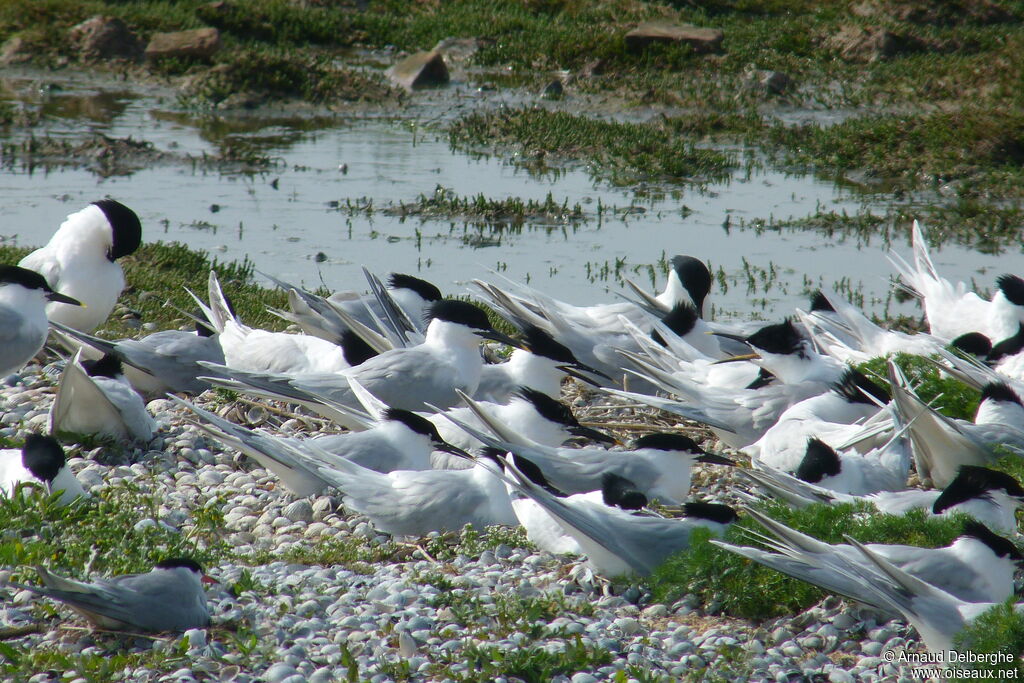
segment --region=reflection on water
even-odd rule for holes
[[[302,284],[364,289],[360,265],[377,272],[406,271],[435,281],[445,292],[462,293],[470,278],[493,278],[492,270],[577,303],[614,298],[603,291],[625,276],[645,285],[659,282],[666,257],[685,252],[709,261],[716,273],[715,312],[774,316],[806,302],[806,291],[822,284],[863,291],[866,305],[880,312],[886,303],[891,268],[884,257],[887,236],[776,229],[776,221],[830,211],[854,213],[863,207],[863,198],[834,184],[773,171],[740,171],[730,182],[700,191],[687,188],[641,195],[595,183],[583,170],[536,176],[501,160],[453,152],[444,137],[398,122],[379,120],[332,121],[288,118],[232,121],[171,111],[172,106],[121,92],[81,93],[68,86],[62,91],[24,96],[25,87],[9,87],[44,116],[33,134],[69,137],[88,129],[113,137],[134,137],[176,154],[216,155],[227,142],[248,144],[276,162],[261,173],[224,173],[183,164],[161,164],[122,177],[98,178],[84,169],[42,173],[8,172],[0,176],[0,191],[5,209],[0,235],[18,234],[19,243],[31,246],[45,241],[65,215],[106,194],[123,201],[140,213],[147,239],[179,240],[228,260],[249,256],[259,269]],[[431,195],[438,186],[462,198],[552,200],[582,207],[583,219],[562,226],[525,219],[521,224],[394,215],[381,210]],[[998,273],[1014,268],[1015,254],[994,257],[949,246],[935,256],[938,267],[950,276],[989,286]],[[907,251],[904,225],[900,226],[895,248]]]

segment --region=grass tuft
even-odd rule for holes
[[[500,111],[471,113],[457,120],[449,129],[449,139],[454,147],[500,146],[513,148],[518,155],[530,160],[527,164],[540,170],[546,169],[548,158],[586,163],[591,174],[599,178],[622,184],[646,180],[699,183],[724,180],[737,163],[732,155],[700,148],[667,126],[656,124],[624,123],[594,119],[586,116],[536,109],[506,109]]]

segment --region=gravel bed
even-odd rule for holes
[[[573,571],[577,561],[506,544],[438,561],[422,545],[409,544],[400,562],[355,562],[344,566],[313,566],[269,559],[328,542],[352,542],[371,549],[395,545],[360,517],[339,509],[335,498],[296,499],[255,463],[201,435],[168,400],[148,404],[161,429],[151,444],[113,456],[102,448],[80,449],[70,464],[85,486],[94,492],[131,483],[164,499],[156,519],[141,510],[138,525],[166,524],[187,535],[196,509],[221,504],[235,558],[206,571],[221,582],[208,592],[214,627],[161,638],[125,635],[114,642],[127,652],[162,651],[181,666],[176,670],[124,669],[114,681],[267,681],[271,683],[317,683],[340,680],[521,680],[475,677],[477,653],[542,651],[550,655],[585,652],[577,669],[552,676],[551,681],[578,683],[606,680],[910,681],[910,670],[883,661],[882,652],[893,649],[924,650],[909,626],[830,597],[801,615],[759,623],[716,616],[690,598],[672,605],[654,604],[634,585],[605,586]],[[56,382],[33,365],[0,389],[0,435],[19,438],[26,429],[43,431]],[[8,643],[16,648],[39,647],[84,653],[104,652],[112,641],[81,630],[65,630],[54,619],[41,632]],[[670,423],[650,412],[594,407],[592,397],[572,389],[568,397],[584,421],[638,425],[619,429],[618,434]],[[737,479],[721,468],[698,468],[694,478],[696,498],[736,503]],[[40,599],[11,588],[0,588],[4,596],[0,628],[20,626],[33,619],[31,604]],[[499,613],[509,605],[549,605],[542,620],[529,616],[504,622]],[[271,414],[286,432],[304,431],[316,422]],[[39,672],[30,681],[86,681],[64,673]],[[250,588],[235,596],[226,588],[241,580]],[[252,414],[253,407],[239,404],[233,415]]]

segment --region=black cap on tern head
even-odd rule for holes
[[[738,516],[735,510],[728,505],[720,504],[696,502],[691,502],[683,504],[683,509],[685,516],[698,518],[716,522],[723,524],[730,524],[738,520]]]
[[[781,323],[770,325],[762,328],[753,334],[745,338],[746,342],[757,349],[766,353],[785,355],[795,353],[802,355],[806,340],[797,329],[790,317]]]
[[[384,411],[382,420],[400,422],[413,431],[430,438],[432,447],[437,450],[445,452],[465,458],[472,459],[471,455],[465,451],[447,442],[442,438],[434,424],[422,416],[407,410],[396,408],[389,408]]]
[[[196,561],[190,558],[172,557],[174,558],[166,558],[161,560],[155,564],[155,568],[163,569],[186,568],[198,574],[202,575],[204,571],[203,567]]]
[[[993,532],[985,525],[975,520],[965,520],[962,535],[976,539],[985,544],[999,557],[1008,557],[1016,562],[1024,561],[1024,555],[1017,546],[1008,539]]]
[[[543,393],[525,386],[520,386],[514,396],[528,401],[541,416],[550,421],[565,426],[570,434],[591,439],[600,442],[612,444],[616,443],[614,438],[595,429],[581,425],[568,406]]]
[[[602,496],[604,505],[618,507],[625,510],[638,510],[646,506],[648,502],[646,495],[636,489],[636,485],[626,478],[612,472],[607,472],[602,475]]]
[[[990,364],[1009,356],[1013,356],[1019,353],[1024,347],[1024,323],[1018,323],[1018,329],[1013,335],[994,344],[991,350],[985,360]]]
[[[988,384],[982,389],[981,396],[981,401],[989,400],[1007,402],[1012,402],[1024,406],[1019,396],[1012,390],[1008,384],[1000,382],[993,382]]]
[[[996,282],[998,287],[1003,293],[1007,300],[1016,305],[1024,305],[1024,279],[1012,274],[1003,274],[997,278]]]
[[[653,449],[667,451],[683,451],[698,454],[703,454],[704,450],[691,438],[683,435],[670,433],[652,433],[640,437],[633,442],[633,449]]]
[[[379,354],[363,338],[351,330],[346,330],[341,334],[339,346],[341,347],[344,359],[352,368]]]
[[[541,416],[550,421],[569,426],[576,426],[580,424],[567,405],[541,392],[525,386],[520,386],[513,395],[532,404],[534,408]]]
[[[805,455],[797,469],[795,475],[798,479],[810,483],[818,483],[826,476],[837,476],[841,470],[841,463],[838,454],[827,443],[815,438],[808,439]]]
[[[38,272],[12,265],[2,265],[0,269],[0,284],[16,284],[29,289],[34,289],[42,291],[48,300],[72,305],[83,306],[81,302],[76,299],[62,294],[53,290],[45,278]]]
[[[418,433],[429,437],[434,440],[442,440],[435,425],[425,418],[411,411],[398,408],[387,408],[383,414],[383,420],[399,422],[403,424],[411,430]]]
[[[0,266],[0,284],[17,284],[29,289],[38,289],[48,293],[53,291],[45,277],[35,271],[29,270],[18,266],[8,265]]]
[[[832,312],[836,311],[828,299],[821,290],[817,290],[812,294],[810,308],[811,312],[817,311]]]
[[[28,434],[22,449],[22,464],[27,469],[40,481],[51,482],[65,465],[66,461],[64,450],[53,437],[36,434]]]
[[[570,349],[554,339],[545,331],[535,325],[527,325],[522,333],[524,348],[536,355],[545,357],[560,363],[578,363],[577,359]]]
[[[664,324],[678,336],[682,337],[692,331],[699,317],[697,309],[693,305],[688,302],[682,302],[674,306],[660,321]],[[657,343],[663,346],[667,345],[665,341],[655,329],[651,334],[651,338]]]
[[[566,494],[553,486],[547,479],[538,465],[532,461],[516,454],[512,454],[512,461],[516,468],[532,483],[542,488],[553,496],[560,497],[566,497]]]
[[[886,390],[859,371],[853,368],[848,368],[836,383],[832,385],[832,389],[850,403],[860,403],[868,405],[876,405],[869,397],[873,397],[882,404],[886,404],[892,399]]]
[[[712,275],[705,263],[694,257],[683,255],[675,255],[670,261],[672,269],[678,276],[680,281],[689,294],[696,308],[698,315],[702,315],[704,301],[710,291],[712,280]]]
[[[988,497],[992,491],[1002,490],[1009,496],[1024,501],[1024,489],[1016,479],[1008,474],[979,466],[969,465],[963,465],[954,479],[943,491],[935,501],[932,508],[933,514],[939,514],[946,509],[972,499]]]
[[[104,199],[93,203],[104,213],[112,230],[112,245],[107,254],[107,258],[112,261],[123,256],[133,253],[141,245],[141,224],[135,212],[126,206],[112,199]]]
[[[434,319],[465,325],[471,328],[479,330],[493,330],[492,326],[483,310],[477,306],[468,302],[450,299],[443,299],[435,302],[430,306],[425,317],[427,321]]]
[[[972,332],[961,335],[951,341],[951,346],[971,355],[983,358],[987,357],[992,351],[992,343],[987,336],[979,332]]]
[[[116,354],[108,353],[98,360],[85,360],[81,361],[81,365],[85,369],[87,374],[92,377],[105,377],[113,379],[123,374],[123,365],[121,360]]]
[[[393,289],[408,289],[414,292],[426,301],[437,301],[442,299],[441,291],[437,287],[431,283],[407,274],[393,273],[389,277],[388,284],[388,288]]]

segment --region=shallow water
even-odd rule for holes
[[[123,176],[100,178],[86,170],[7,169],[0,177],[0,192],[5,208],[0,234],[16,234],[19,245],[42,244],[65,215],[106,194],[133,206],[143,221],[146,239],[176,240],[211,251],[221,260],[251,259],[258,269],[310,286],[365,289],[359,265],[377,272],[406,271],[436,282],[446,292],[464,292],[470,278],[492,278],[491,269],[577,304],[614,298],[603,289],[621,290],[615,275],[624,275],[645,286],[652,285],[649,265],[678,252],[699,256],[724,272],[728,290],[713,293],[716,315],[776,317],[806,302],[806,291],[821,284],[863,292],[866,307],[878,313],[887,310],[889,267],[881,239],[830,239],[809,231],[755,230],[748,226],[762,220],[810,216],[817,211],[856,211],[866,205],[884,212],[885,206],[827,181],[770,170],[737,173],[730,182],[701,190],[685,188],[654,199],[636,197],[633,192],[593,181],[583,168],[539,177],[502,160],[452,151],[439,132],[426,132],[407,121],[366,118],[320,129],[307,121],[301,131],[288,120],[274,126],[252,121],[233,136],[250,140],[280,163],[272,171],[255,175],[196,170],[186,164],[160,164]],[[197,156],[216,153],[225,127],[175,110],[173,103],[121,89],[99,90],[64,82],[60,90],[44,92],[16,81],[7,87],[46,115],[34,135],[78,137],[85,131],[146,140],[162,150]],[[588,219],[573,225],[526,224],[514,229],[445,220],[399,219],[376,211],[372,217],[337,210],[348,201],[371,201],[376,208],[430,194],[440,185],[459,195],[543,200],[547,195],[583,207]],[[938,268],[950,278],[977,279],[979,286],[988,287],[998,273],[1017,268],[1020,254],[986,255],[950,246],[935,255]],[[598,216],[598,205],[617,208]],[[908,253],[905,239],[895,248]]]

